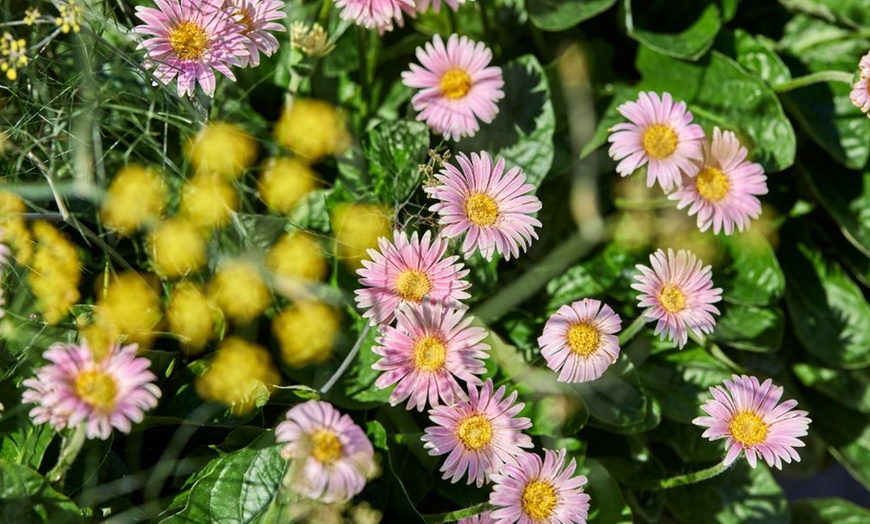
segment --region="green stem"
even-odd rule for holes
[[[741,367],[727,356],[721,348],[714,342],[710,339],[702,335],[700,336],[689,330],[689,339],[708,351],[713,357],[726,365],[733,371],[742,371]]]
[[[641,314],[626,328],[621,332],[618,338],[619,346],[623,347],[633,340],[637,334],[647,322],[648,320]]]
[[[488,2],[485,0],[478,0],[478,4],[480,9],[484,34],[492,49],[496,52],[499,48],[498,45],[494,38],[489,17]]]
[[[457,521],[461,519],[469,517],[483,513],[491,508],[488,503],[482,503],[460,510],[438,514],[423,515],[424,519],[427,524],[434,524]]]
[[[328,28],[328,18],[331,5],[334,0],[323,0],[322,6],[318,16],[318,24],[324,28]]]
[[[731,465],[725,465],[723,461],[709,468],[702,470],[673,477],[642,482],[634,484],[629,484],[625,487],[635,490],[663,490],[693,484],[704,481],[719,475],[728,469]]]
[[[351,350],[335,372],[320,390],[320,393],[324,395],[335,385],[350,365],[358,353],[364,340],[367,336],[371,328],[371,324],[367,322],[365,326]]]
[[[52,483],[61,484],[67,471],[73,463],[83,447],[86,437],[85,424],[83,423],[74,429],[72,433],[64,437],[61,448],[57,464],[47,475],[47,479]]]
[[[359,59],[359,68],[360,84],[362,103],[362,112],[363,121],[367,120],[371,101],[371,90],[369,72],[369,58],[370,54],[367,48],[367,30],[361,27],[357,27],[357,47]]]
[[[777,92],[785,92],[797,89],[818,83],[831,82],[839,82],[852,85],[854,74],[840,71],[822,71],[793,79],[789,81],[771,86]]]

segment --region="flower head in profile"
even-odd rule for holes
[[[374,383],[381,389],[397,384],[390,398],[391,405],[396,405],[408,398],[407,408],[423,411],[428,401],[433,406],[443,403],[449,405],[458,400],[466,400],[466,395],[457,379],[469,384],[478,385],[482,383],[477,376],[486,372],[482,360],[488,357],[489,346],[481,341],[488,335],[483,328],[470,326],[473,319],[469,316],[463,319],[464,311],[437,303],[425,303],[400,306],[396,312],[397,322],[396,327],[386,326],[381,327],[381,335],[371,350],[381,357],[371,368],[385,372]]]
[[[549,368],[560,373],[558,379],[562,382],[584,382],[598,379],[619,356],[619,345],[617,335],[621,328],[621,318],[607,305],[595,299],[585,299],[568,305],[564,305],[548,319],[538,343]]]
[[[505,161],[501,157],[494,163],[492,158],[486,151],[479,154],[472,154],[470,159],[461,152],[456,158],[461,169],[447,163],[435,178],[441,184],[424,189],[439,202],[430,207],[431,211],[439,213],[441,225],[445,226],[441,233],[446,239],[466,234],[462,247],[463,254],[468,259],[476,249],[489,261],[496,251],[508,260],[512,257],[516,258],[531,245],[532,239],[538,238],[535,228],[542,224],[531,215],[542,208],[540,200],[530,192],[535,189],[533,185],[527,184],[525,175],[520,167],[514,166],[505,173]]]
[[[766,177],[761,165],[747,161],[747,149],[742,146],[734,133],[730,131],[723,131],[716,127],[711,143],[705,144],[703,161],[699,173],[694,177],[684,176],[682,185],[669,195],[669,199],[678,201],[677,209],[689,208],[688,215],[697,215],[697,225],[701,231],[705,231],[711,227],[716,234],[723,230],[728,235],[732,234],[735,228],[740,232],[749,227],[750,220],[758,218],[762,211],[761,202],[757,197],[768,192]]]
[[[859,79],[854,85],[850,95],[851,100],[853,104],[870,117],[870,51],[862,57],[859,63]]]
[[[410,64],[410,70],[402,73],[403,85],[418,90],[410,102],[418,113],[417,119],[425,123],[433,130],[449,139],[456,140],[466,136],[474,136],[479,129],[479,121],[491,124],[498,112],[497,102],[504,97],[504,82],[501,68],[489,65],[492,59],[492,52],[482,43],[476,43],[466,37],[453,34],[444,42],[439,35],[416,52],[420,64]]]
[[[726,449],[725,466],[733,463],[743,451],[750,466],[754,468],[760,457],[771,467],[782,468],[782,462],[800,461],[800,457],[795,448],[805,446],[799,438],[807,435],[810,420],[806,411],[794,410],[798,402],[790,399],[779,404],[783,391],[782,387],[773,385],[770,379],[760,383],[756,377],[733,375],[731,380],[724,380],[724,386],[712,386],[709,391],[713,396],[700,408],[709,415],[695,418],[692,423],[707,428],[702,436],[711,440],[726,439]]]
[[[366,483],[366,478],[375,471],[373,447],[363,431],[347,414],[343,415],[327,402],[312,400],[295,406],[287,412],[285,421],[277,425],[275,432],[278,443],[286,443],[280,454],[285,458],[294,460],[294,475],[292,487],[302,495],[327,503],[346,502],[362,491]]]
[[[713,304],[721,300],[722,288],[713,288],[712,271],[711,266],[706,266],[691,252],[681,249],[675,254],[672,249],[668,249],[667,255],[660,249],[650,256],[651,267],[636,265],[641,274],[635,277],[635,282],[631,287],[641,293],[638,297],[640,308],[646,308],[643,314],[648,321],[656,320],[655,334],[674,342],[680,349],[687,343],[688,328],[697,334],[712,332],[715,325],[713,314],[719,315],[719,311]]]
[[[147,57],[143,65],[148,69],[155,68],[153,75],[167,86],[176,77],[178,96],[193,95],[197,81],[208,96],[213,96],[216,85],[214,69],[235,81],[235,77],[229,67],[238,64],[241,58],[248,55],[248,40],[242,33],[245,27],[231,11],[220,7],[217,0],[155,0],[157,9],[137,5],[136,16],[145,23],[134,27],[133,31],[147,37],[138,46],[146,50]]]
[[[374,324],[390,323],[394,317],[397,307],[403,303],[419,303],[425,300],[444,303],[453,307],[461,307],[461,301],[470,297],[466,290],[471,286],[464,278],[469,272],[461,263],[457,263],[458,256],[444,257],[447,247],[447,242],[439,238],[432,239],[429,230],[419,237],[416,231],[411,236],[396,230],[392,244],[385,236],[378,239],[379,251],[367,250],[371,260],[362,260],[363,268],[358,270],[360,284],[366,287],[356,290],[356,301],[359,308],[367,311],[362,315]]]
[[[51,363],[38,369],[35,378],[26,379],[22,384],[27,388],[22,397],[23,402],[37,404],[29,413],[36,424],[48,423],[58,430],[83,424],[87,438],[107,439],[115,428],[124,433],[129,433],[133,423],[142,422],[145,412],[155,407],[161,394],[160,390],[154,383],[156,376],[148,370],[151,361],[136,356],[137,348],[135,344],[121,347],[115,344],[104,358],[96,360],[87,343],[77,344],[54,344],[42,356]]]
[[[541,524],[553,524],[572,523],[585,524],[588,515],[590,496],[584,492],[583,487],[587,482],[585,475],[575,475],[576,461],[573,457],[569,463],[565,464],[566,450],[555,451],[544,449],[544,459],[533,453],[524,453],[515,464],[508,464],[502,472],[492,476],[494,484],[489,501],[494,508],[491,513],[494,523],[512,523],[517,522]]]
[[[522,448],[531,448],[533,445],[529,436],[521,432],[531,427],[530,419],[516,416],[524,407],[525,403],[516,403],[517,393],[513,392],[505,399],[505,385],[495,390],[491,378],[479,389],[471,384],[468,388],[468,399],[449,406],[437,406],[429,411],[430,419],[437,425],[426,428],[422,439],[431,456],[448,455],[440,470],[444,472],[444,479],[450,479],[454,484],[468,472],[468,484],[475,482],[478,487],[490,479],[491,475],[503,470],[506,464],[516,464],[518,458],[524,454]]]
[[[285,2],[281,0],[225,0],[224,7],[230,11],[243,26],[241,33],[246,37],[248,55],[240,57],[240,66],[245,67],[255,67],[259,65],[260,53],[270,56],[279,48],[279,42],[270,31],[286,31],[285,25],[274,21],[285,19],[287,15],[283,10],[285,6]]]
[[[683,102],[675,102],[669,93],[665,93],[660,97],[656,92],[641,92],[637,101],[627,101],[616,109],[630,121],[614,125],[608,139],[611,144],[609,155],[619,162],[615,170],[623,177],[630,175],[640,167],[647,165],[647,186],[652,187],[657,181],[666,193],[681,184],[682,174],[693,178],[699,171],[698,162],[702,161],[702,148],[703,130],[698,124],[691,124],[693,117]]]
[[[393,30],[394,22],[401,28],[403,24],[403,12],[414,13],[415,5],[414,0],[335,0],[335,6],[342,10],[339,13],[340,18],[354,23],[369,29],[377,29],[380,33]]]

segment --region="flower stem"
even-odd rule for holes
[[[618,340],[620,347],[622,347],[632,341],[646,323],[647,321],[643,314],[640,314],[631,324],[620,333]]]
[[[320,390],[320,394],[326,394],[337,382],[347,369],[359,351],[363,341],[365,340],[371,328],[371,324],[367,322],[353,347],[335,372]]]
[[[852,84],[854,74],[840,71],[822,71],[799,77],[786,82],[771,86],[777,92],[785,92],[818,83],[829,82],[840,82],[848,84]]]
[[[62,443],[58,461],[54,468],[47,474],[47,479],[52,483],[61,484],[66,473],[73,463],[80,452],[86,439],[85,425],[82,423],[74,429],[72,433],[64,437]]]
[[[490,505],[487,503],[481,503],[463,509],[445,513],[438,514],[424,515],[423,516],[427,524],[435,524],[449,522],[453,522],[482,513],[490,509]]]
[[[719,475],[731,467],[727,465],[722,461],[709,468],[694,472],[668,478],[641,482],[634,484],[629,484],[625,487],[635,490],[663,490],[698,483],[709,479]]]
[[[318,23],[321,27],[326,28],[328,27],[329,18],[329,14],[330,8],[334,0],[323,0],[322,6],[318,16]]]
[[[362,102],[362,114],[364,120],[368,118],[371,100],[371,90],[369,72],[370,72],[369,61],[370,53],[367,44],[368,37],[367,30],[361,27],[357,27],[357,45],[359,60],[359,68],[360,86]]]

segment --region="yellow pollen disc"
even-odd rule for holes
[[[745,411],[736,415],[729,424],[730,431],[733,438],[745,446],[753,446],[761,443],[765,441],[768,433],[769,426],[756,413]]]
[[[330,465],[337,461],[342,455],[343,446],[337,436],[332,430],[322,429],[313,433],[310,438],[312,445],[312,455],[316,460],[325,465]]]
[[[599,348],[601,336],[599,331],[595,327],[588,323],[579,323],[571,326],[568,330],[567,335],[568,345],[573,352],[583,357],[587,357],[594,353]]]
[[[74,383],[74,389],[79,398],[97,410],[105,412],[111,412],[114,408],[116,404],[118,390],[116,381],[112,376],[104,372],[95,370],[88,370],[79,374]]]
[[[654,124],[646,129],[643,133],[642,140],[642,144],[645,151],[650,157],[660,160],[667,158],[676,150],[678,138],[676,133],[670,126],[662,124]]]
[[[240,10],[236,12],[235,11],[234,16],[238,17],[237,19],[239,23],[246,27],[240,32],[244,35],[246,35],[253,30],[253,21],[248,14],[247,10]]]
[[[431,290],[431,284],[427,275],[423,271],[407,269],[401,272],[397,279],[396,288],[398,293],[404,300],[418,302]]]
[[[498,205],[494,199],[488,195],[481,193],[476,193],[471,195],[466,199],[465,206],[465,210],[469,220],[473,223],[478,226],[484,227],[493,225],[497,221],[499,214]]]
[[[677,313],[686,308],[686,299],[685,295],[680,288],[672,285],[665,285],[659,295],[659,300],[663,308],[670,313]]]
[[[189,21],[184,21],[169,32],[169,41],[173,50],[180,59],[185,60],[197,60],[201,58],[208,45],[208,38],[205,30],[193,22]]]
[[[720,170],[706,165],[696,177],[696,184],[698,192],[701,197],[709,201],[716,202],[720,201],[727,196],[730,188],[730,182],[728,176]]]
[[[493,428],[491,423],[488,419],[481,415],[473,415],[463,420],[458,426],[456,430],[456,434],[460,441],[470,450],[480,450],[492,441]]]
[[[521,496],[522,509],[532,520],[543,520],[549,518],[554,512],[558,501],[556,490],[552,484],[548,482],[540,480],[534,480],[526,485]]]
[[[446,360],[446,348],[442,341],[434,337],[429,336],[425,336],[416,343],[413,352],[414,364],[417,369],[430,372],[437,371],[443,367]]]
[[[460,99],[466,96],[472,86],[472,78],[462,69],[455,68],[447,71],[441,79],[439,87],[443,95],[449,99]]]

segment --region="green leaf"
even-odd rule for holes
[[[607,139],[609,135],[609,130],[618,123],[625,121],[625,119],[616,109],[625,102],[636,100],[638,95],[639,89],[635,87],[617,86],[614,90],[613,97],[608,106],[600,117],[595,133],[591,140],[582,147],[580,158],[584,159],[592,153],[607,143]]]
[[[554,437],[559,436],[568,436],[576,434],[588,421],[589,415],[582,400],[568,395],[521,395],[521,399],[526,405],[520,415],[530,418],[533,425],[527,432],[532,435],[538,435]]]
[[[535,26],[546,31],[563,31],[599,14],[615,4],[617,0],[528,0],[527,4],[530,18]]]
[[[705,429],[695,425],[679,423],[665,419],[650,435],[650,439],[667,444],[684,462],[704,462],[709,463],[721,460],[725,453],[723,441],[713,441],[700,437]],[[703,414],[699,410],[698,415]]]
[[[824,207],[839,225],[847,239],[866,256],[870,257],[870,215],[867,211],[870,207],[870,171],[862,173],[833,168],[830,164],[825,167],[822,162],[810,160],[805,167],[801,164],[802,172]]]
[[[386,403],[391,395],[393,388],[380,389],[374,383],[381,372],[373,369],[372,365],[381,358],[371,350],[375,343],[375,339],[378,335],[378,329],[372,328],[362,343],[354,366],[344,381],[346,394],[352,399],[358,402],[368,403],[373,402],[380,404]]]
[[[870,521],[870,511],[839,498],[826,498],[822,499],[799,500],[792,503],[793,522],[804,524],[865,524]]]
[[[733,33],[726,31],[721,32],[717,41],[717,47],[722,46],[724,52],[734,57],[740,66],[753,73],[770,85],[775,85],[791,80],[792,76],[790,71],[776,51],[774,42],[762,36],[754,36],[741,29],[736,29]]]
[[[675,33],[664,32],[648,26],[668,15],[673,15],[675,10],[687,10],[686,4],[675,7],[672,2],[659,2],[654,4],[650,13],[643,17],[637,16],[633,9],[637,3],[631,0],[625,0],[626,26],[629,36],[653,50],[673,57],[694,60],[700,58],[711,46],[721,27],[720,9],[717,5],[710,3],[702,8],[698,5],[697,9],[701,9],[696,18],[682,31]],[[703,1],[697,3],[703,5]]]
[[[49,424],[32,425],[28,424],[2,436],[0,440],[0,458],[13,463],[36,469],[40,467],[46,449],[53,440],[55,433]]]
[[[34,522],[57,523],[78,522],[82,521],[81,514],[76,505],[65,496],[54,490],[46,479],[30,468],[0,459],[0,521],[17,524]]]
[[[618,282],[626,268],[633,269],[634,257],[615,244],[610,244],[592,257],[572,267],[549,282],[546,289],[549,296],[547,304],[548,310],[554,310],[563,305],[585,298],[604,295]]]
[[[369,131],[364,149],[369,163],[369,170],[375,185],[375,192],[382,202],[403,203],[420,183],[422,173],[418,166],[426,162],[429,143],[429,134],[427,126],[421,122],[406,120],[381,122]]]
[[[268,521],[267,514],[278,492],[288,462],[280,456],[281,446],[275,444],[273,432],[266,432],[248,447],[227,454],[210,461],[191,484],[189,489],[176,497],[170,509],[178,512],[161,520],[160,523],[205,522],[236,522],[247,523]]]
[[[587,457],[580,471],[588,477],[588,483],[585,487],[586,492],[590,495],[590,508],[587,522],[591,524],[617,524],[633,522],[631,510],[623,497],[618,484],[603,465],[598,460]]]
[[[475,136],[462,139],[458,144],[458,150],[467,152],[486,151],[496,157],[504,157],[507,169],[518,165],[525,171],[527,182],[538,188],[552,165],[555,150],[553,142],[556,121],[546,74],[537,59],[531,55],[524,55],[507,63],[503,68],[505,98],[498,103],[500,113],[491,124],[483,124]]]
[[[804,363],[796,363],[793,367],[794,373],[805,386],[814,388],[821,393],[847,407],[863,413],[870,413],[870,369],[847,371],[822,367]]]
[[[806,395],[807,402],[805,407],[813,421],[809,432],[817,431],[830,446],[829,451],[859,483],[870,490],[870,415],[847,409],[837,402],[831,402],[829,398],[809,390]]]
[[[785,292],[786,284],[785,277],[773,249],[765,238],[759,233],[752,230],[725,238],[724,242],[732,262],[721,271],[717,272],[717,284],[722,281],[723,296],[726,301],[741,304],[762,306],[778,302]]]
[[[652,399],[648,397],[639,377],[638,373],[631,361],[623,354],[616,360],[598,380],[572,385],[574,389],[583,401],[590,414],[602,427],[618,433],[634,433],[646,430],[657,425],[659,421],[657,414],[654,414]]]
[[[697,484],[673,489],[667,491],[667,507],[680,522],[696,524],[788,524],[790,520],[789,506],[780,488],[767,467],[750,468],[745,460],[740,459],[730,469],[718,476]]]
[[[870,352],[866,351],[870,343],[870,307],[865,300],[859,287],[836,262],[825,259],[819,251],[803,243],[798,243],[795,247],[791,247],[783,254],[784,268],[788,284],[786,295],[786,301],[791,318],[795,319],[794,326],[795,335],[807,351],[825,363],[836,368],[854,369],[870,365]]]
[[[802,11],[811,12],[817,17],[844,26],[851,26],[857,29],[870,26],[870,14],[867,9],[867,3],[863,0],[780,0],[781,3],[788,7],[792,6],[800,7]]]
[[[764,307],[730,304],[726,304],[721,307],[722,315],[717,321],[712,340],[739,349],[751,351],[770,352],[778,350],[782,345],[785,328],[785,320],[783,311],[778,307]]]

